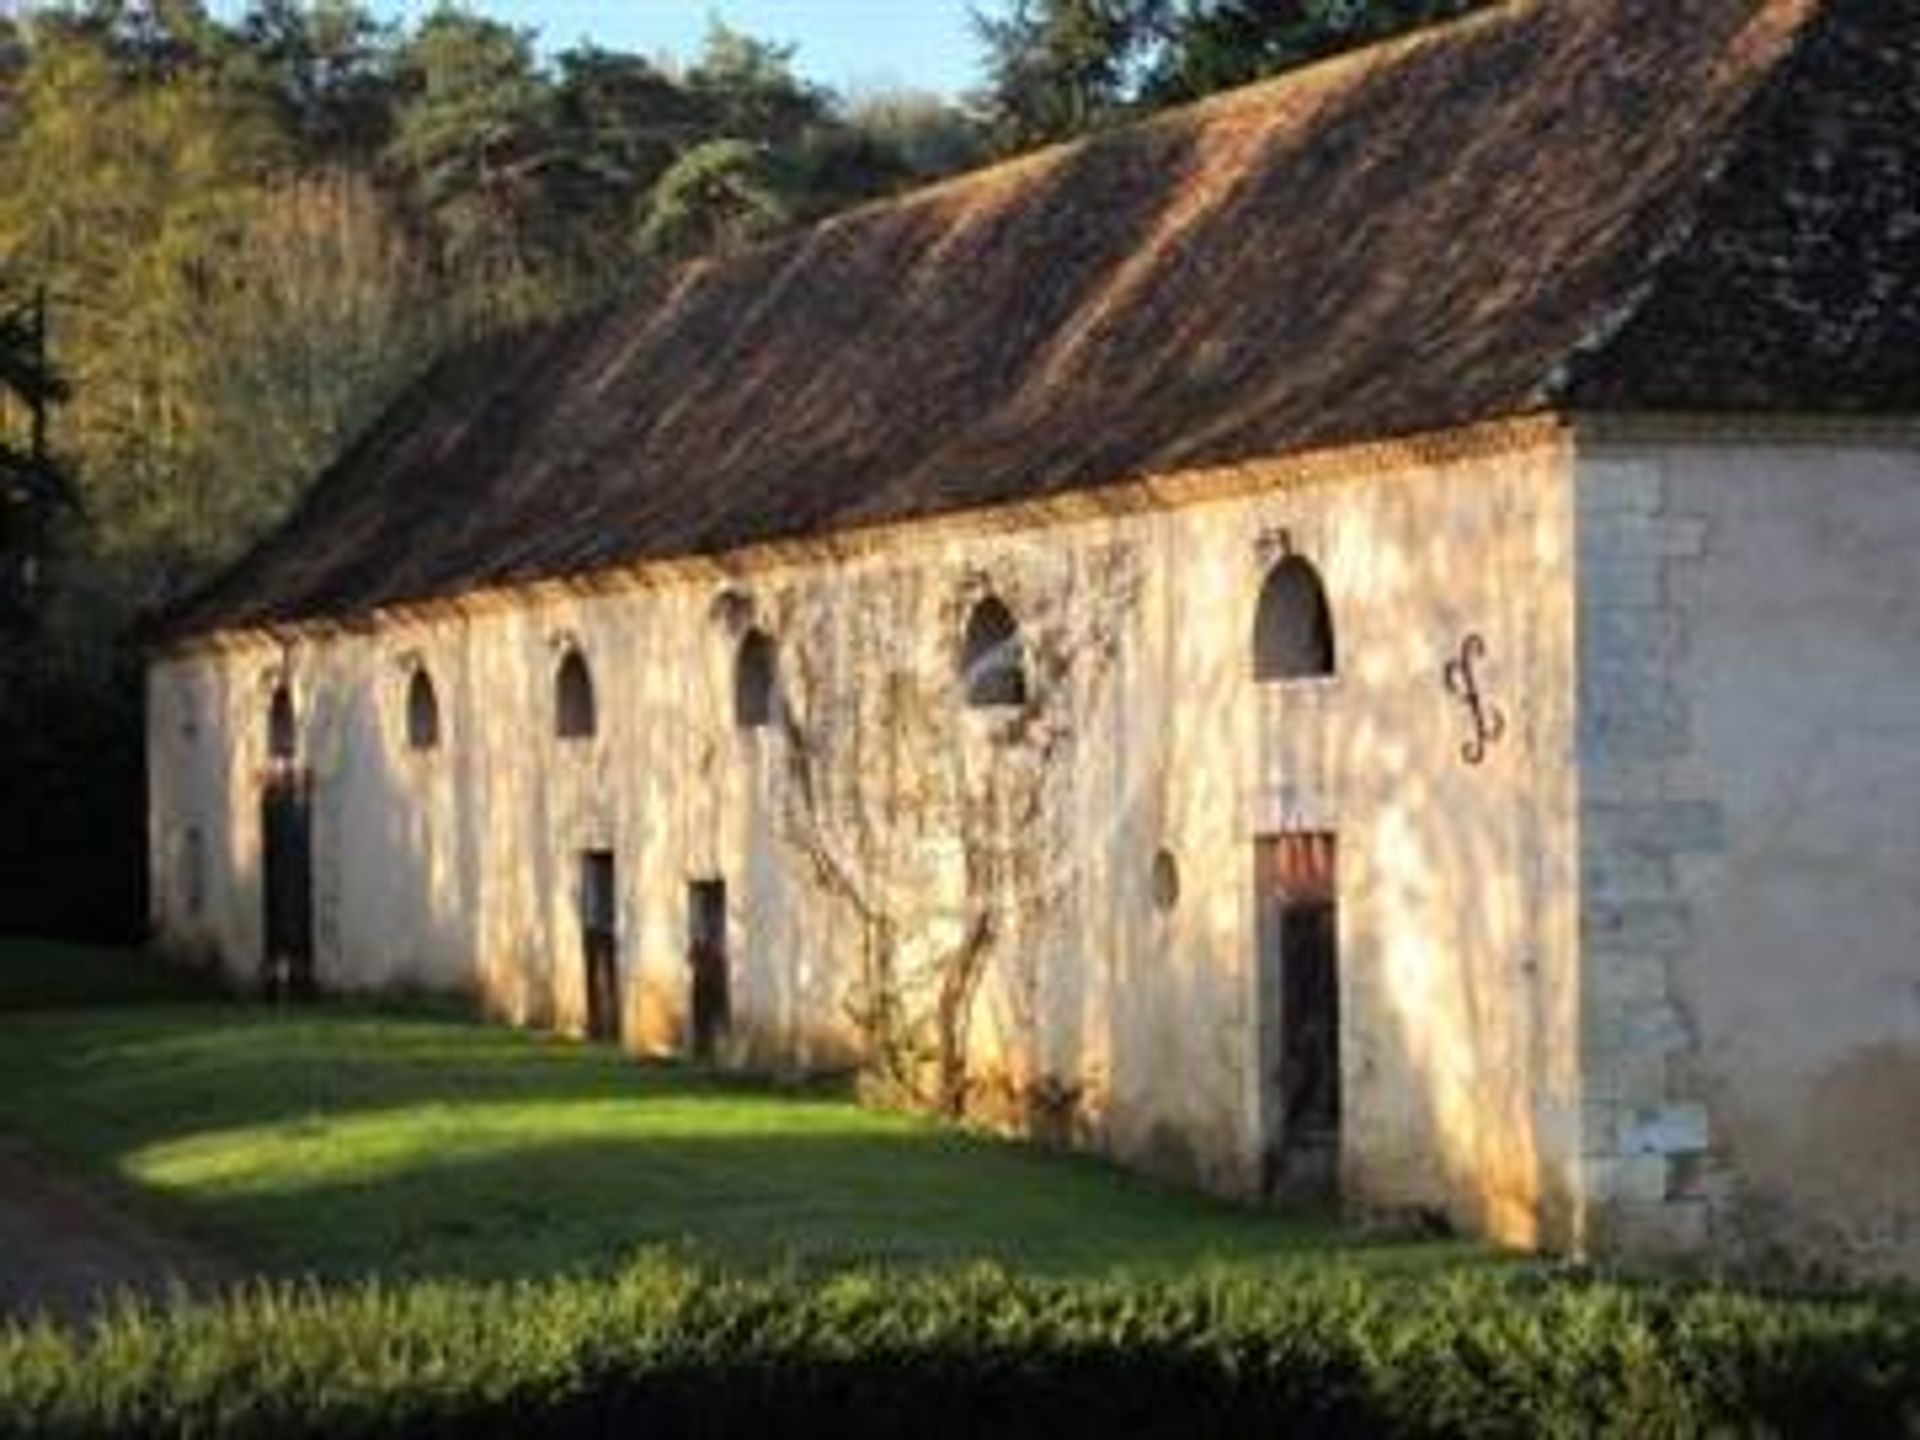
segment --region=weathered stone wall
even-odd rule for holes
[[[1920,1265],[1920,831],[1920,445],[1835,426],[1796,437],[1675,440],[1603,434],[1584,444],[1579,464],[1580,726],[1587,1164],[1590,1244],[1645,1252],[1707,1250],[1738,1262],[1914,1276]]]
[[[604,585],[484,597],[345,630],[246,639],[157,663],[152,674],[156,902],[161,933],[252,974],[261,946],[258,806],[268,695],[283,675],[296,693],[303,763],[315,772],[319,969],[323,984],[466,987],[513,1021],[579,1031],[585,1008],[576,876],[581,850],[616,852],[627,1039],[637,1051],[679,1052],[688,1040],[688,882],[727,881],[737,1062],[817,1066],[884,1058],[896,1088],[1232,1193],[1257,1187],[1268,1082],[1259,1072],[1254,838],[1297,828],[1340,835],[1344,1189],[1359,1204],[1442,1209],[1460,1223],[1524,1244],[1571,1238],[1579,1146],[1571,466],[1563,439],[1537,430],[1163,482],[1115,495],[608,579]],[[1287,550],[1316,564],[1332,600],[1341,667],[1337,679],[1263,688],[1251,679],[1251,627],[1264,575]],[[959,639],[972,603],[991,591],[1022,623],[1030,702],[1018,711],[968,710],[957,673]],[[769,730],[733,727],[732,656],[747,626],[763,627],[780,645],[783,710]],[[554,738],[553,673],[570,644],[590,661],[601,723],[590,743]],[[418,754],[404,743],[406,686],[423,666],[441,700],[442,745]],[[1489,738],[1470,764],[1471,714],[1445,678],[1471,636]],[[210,840],[204,904],[191,914],[171,857],[191,828]],[[1178,895],[1154,897],[1153,861],[1167,852]]]

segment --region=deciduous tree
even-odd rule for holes
[[[47,353],[44,296],[0,297],[0,630],[18,632],[32,629],[39,618],[47,553],[55,521],[72,508],[73,495],[64,467],[55,459],[49,439],[48,417],[52,407],[67,397],[65,384],[52,368]]]

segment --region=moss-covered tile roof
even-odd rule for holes
[[[478,346],[441,363],[346,453],[280,530],[162,623],[166,636],[366,612],[382,606],[1107,485],[1128,479],[1553,410],[1920,411],[1920,5],[1864,0],[1520,0],[1441,28],[847,215],[741,258],[688,271],[667,290],[558,327]]]

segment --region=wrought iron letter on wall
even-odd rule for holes
[[[1487,644],[1479,633],[1470,633],[1462,640],[1457,657],[1448,661],[1443,670],[1444,686],[1468,711],[1474,734],[1461,745],[1461,758],[1470,766],[1483,765],[1491,746],[1503,738],[1506,727],[1505,714],[1482,694],[1477,669],[1487,656]]]

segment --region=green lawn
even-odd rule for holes
[[[164,965],[140,952],[37,940],[0,937],[0,1016],[20,1011],[98,1006],[104,1004],[140,1004],[166,1000],[192,1002],[224,998],[220,987],[207,977]]]
[[[683,1067],[641,1066],[614,1053],[437,1016],[338,1006],[283,1011],[246,1003],[117,1002],[92,1008],[44,1008],[48,993],[116,995],[123,972],[143,998],[168,990],[132,958],[0,941],[0,1138],[11,1137],[118,1191],[144,1213],[249,1268],[276,1275],[514,1278],[611,1269],[647,1246],[671,1246],[718,1265],[998,1262],[1038,1275],[1183,1271],[1214,1261],[1240,1266],[1294,1265],[1337,1250],[1364,1266],[1420,1269],[1487,1260],[1470,1246],[1364,1244],[1322,1221],[1247,1211],[1160,1188],[1096,1162],[963,1136],[916,1118],[870,1112],[834,1096],[783,1093]],[[46,977],[71,964],[86,980],[64,990]]]
[[[1157,1188],[1100,1164],[967,1137],[816,1094],[787,1094],[424,1013],[338,1006],[282,1012],[181,990],[141,959],[0,942],[0,1146],[27,1145],[225,1257],[233,1269],[330,1283],[246,1286],[206,1303],[114,1310],[86,1328],[0,1325],[0,1434],[264,1436],[808,1434],[824,1422],[851,1435],[1267,1434],[1471,1435],[1920,1435],[1920,1313],[1896,1297],[1776,1298],[1710,1287],[1605,1281],[1549,1266],[1503,1263],[1470,1246],[1365,1244],[1324,1222],[1249,1212]]]

